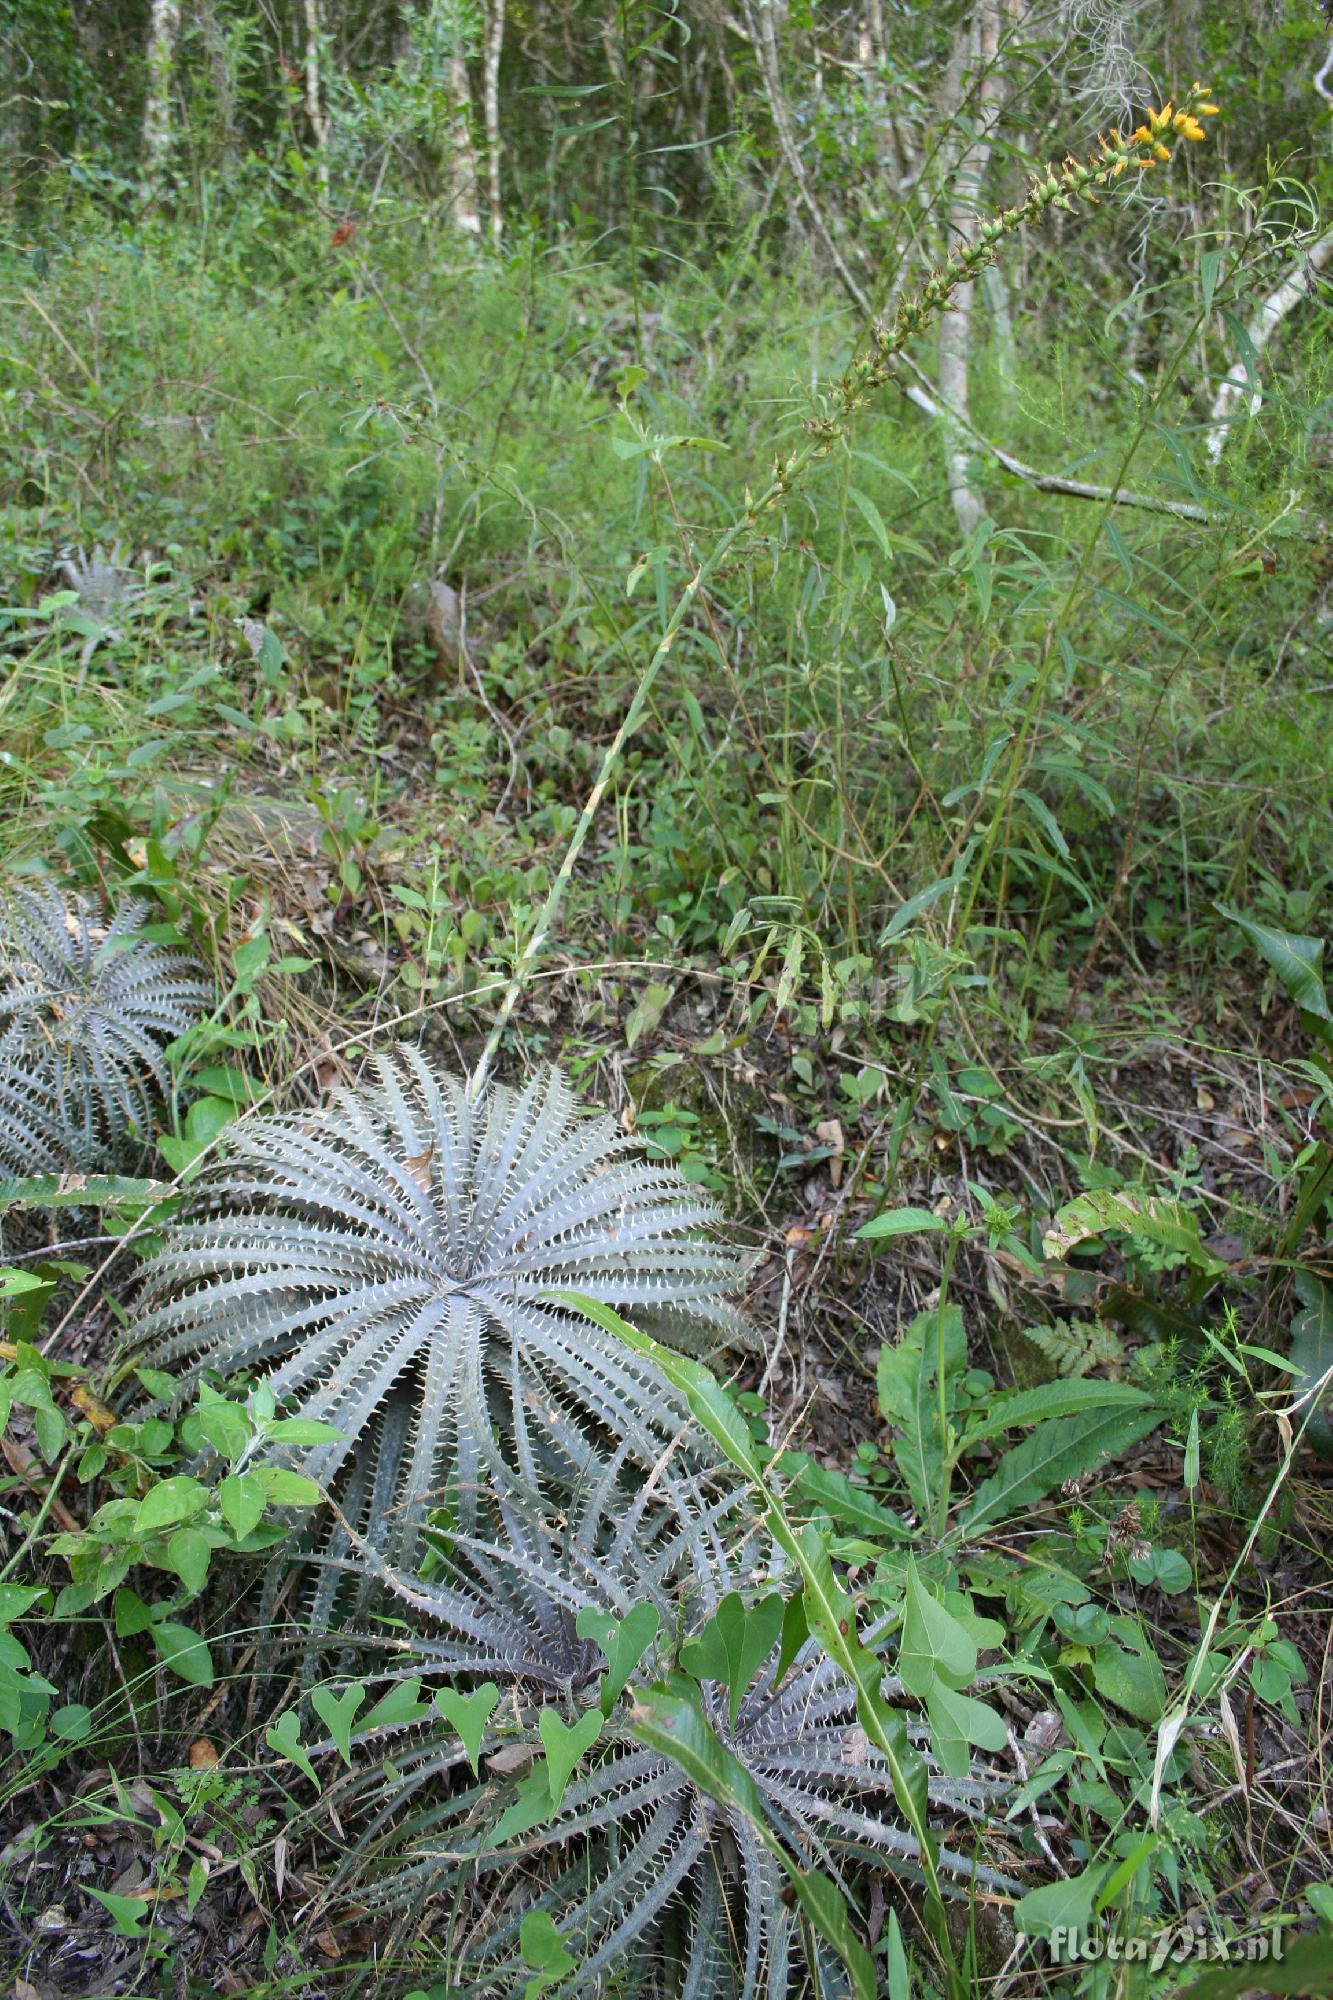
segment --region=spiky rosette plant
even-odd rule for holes
[[[735,1759],[767,1830],[802,1867],[819,1867],[849,1893],[863,1863],[912,1871],[917,1846],[894,1810],[890,1774],[858,1723],[854,1690],[838,1666],[809,1641],[788,1666],[757,1598],[772,1556],[732,1495],[701,1512],[643,1492],[626,1501],[617,1461],[591,1466],[574,1503],[553,1520],[516,1484],[491,1492],[485,1530],[447,1539],[436,1576],[396,1582],[415,1631],[404,1668],[414,1688],[447,1674],[435,1706],[447,1719],[408,1725],[396,1739],[373,1727],[360,1763],[336,1794],[350,1844],[334,1890],[397,1912],[408,1931],[431,1909],[452,1912],[451,1992],[503,1997],[524,1992],[523,1922],[537,1912],[554,1925],[572,1960],[560,1993],[775,1998],[795,1992],[808,1940],[784,1897],[785,1875],[740,1791],[727,1798],[699,1786],[649,1727],[656,1712],[688,1691],[688,1714]],[[697,1672],[701,1636],[727,1616],[733,1649],[744,1617],[772,1635],[733,1686],[671,1674],[675,1660]],[[965,1820],[982,1813],[999,1788],[982,1776],[949,1780],[931,1775],[933,1805]],[[567,1782],[551,1797],[550,1743],[595,1729]],[[944,1854],[941,1864],[961,1880],[1001,1881],[960,1854]],[[482,1704],[475,1742],[465,1745],[455,1729],[461,1701]],[[821,1965],[825,1991],[839,1991],[834,1967]],[[618,1635],[634,1629],[634,1643],[617,1655]]]
[[[740,1324],[726,1297],[739,1278],[739,1259],[707,1234],[716,1212],[675,1170],[643,1160],[608,1116],[580,1116],[564,1079],[549,1070],[520,1091],[495,1083],[476,1096],[408,1048],[373,1061],[361,1088],[337,1088],[317,1111],[241,1121],[223,1159],[196,1182],[188,1214],[169,1225],[148,1269],[132,1341],[140,1360],[178,1373],[182,1398],[203,1370],[261,1373],[292,1412],[335,1426],[342,1437],[302,1453],[301,1468],[335,1494],[353,1533],[401,1567],[411,1568],[429,1508],[448,1502],[463,1528],[510,1445],[516,1401],[554,1411],[573,1438],[625,1447],[642,1467],[652,1467],[686,1421],[682,1405],[646,1363],[549,1296],[561,1287],[649,1317],[669,1334],[737,1331]]]
[[[24,887],[0,896],[0,1178],[64,1172],[97,1172],[132,1165],[147,1147],[157,1112],[170,1091],[163,1050],[204,1015],[214,999],[203,970],[184,950],[142,936],[149,913],[146,904],[127,900],[108,918],[99,905],[42,887]]]

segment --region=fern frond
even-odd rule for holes
[[[141,936],[149,911],[139,901],[122,904],[109,921],[99,907],[84,900],[66,901],[51,888],[23,887],[0,898],[0,1176],[102,1171],[131,1165],[150,1140],[155,1116],[170,1089],[162,1050],[202,1017],[214,999],[202,970],[186,952]]]

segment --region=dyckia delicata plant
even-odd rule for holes
[[[133,1165],[151,1142],[154,1118],[170,1091],[163,1050],[204,1016],[215,998],[201,967],[180,947],[143,936],[149,913],[145,904],[126,901],[110,919],[96,904],[80,899],[66,900],[54,888],[33,886],[0,897],[0,1177],[70,1172],[96,1172]]]
[[[261,1373],[293,1412],[333,1425],[342,1435],[302,1454],[302,1469],[337,1494],[352,1530],[396,1564],[412,1566],[429,1509],[449,1501],[466,1526],[479,1491],[512,1444],[515,1404],[530,1398],[564,1433],[575,1461],[594,1443],[626,1448],[649,1469],[684,1425],[683,1407],[651,1368],[549,1295],[565,1287],[634,1313],[666,1335],[738,1332],[741,1322],[727,1298],[740,1277],[740,1260],[710,1236],[714,1206],[672,1168],[644,1161],[608,1115],[580,1116],[564,1079],[549,1070],[519,1091],[498,1083],[474,1095],[408,1048],[372,1062],[363,1088],[338,1088],[318,1111],[241,1120],[219,1163],[203,1172],[148,1267],[132,1341],[138,1360],[183,1371],[182,1397],[200,1371]]]

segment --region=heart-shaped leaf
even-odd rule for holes
[[[963,1688],[971,1681],[976,1669],[977,1647],[966,1629],[921,1585],[914,1562],[908,1566],[906,1612],[899,1655],[899,1671],[905,1688],[920,1699],[926,1699],[937,1678],[949,1686]]]
[[[278,1718],[277,1722],[266,1730],[265,1739],[269,1747],[281,1758],[294,1764],[309,1777],[316,1790],[320,1789],[318,1776],[306,1749],[301,1742],[300,1720],[295,1710],[288,1710]]]
[[[730,1724],[734,1728],[743,1696],[761,1666],[767,1661],[780,1637],[786,1603],[776,1591],[757,1604],[747,1607],[738,1592],[728,1592],[704,1628],[681,1648],[680,1666],[695,1678],[719,1681],[728,1687]]]
[[[324,1723],[344,1762],[351,1766],[350,1743],[355,1716],[365,1701],[365,1688],[358,1684],[352,1684],[340,1695],[325,1687],[315,1688],[311,1694],[311,1705]]]
[[[600,1704],[603,1715],[609,1717],[616,1700],[657,1635],[660,1621],[658,1609],[652,1602],[643,1601],[632,1606],[622,1620],[591,1605],[581,1609],[576,1618],[576,1636],[593,1639],[607,1660],[607,1670],[602,1680]]]
[[[599,1709],[589,1709],[574,1725],[566,1725],[553,1708],[545,1708],[540,1715],[539,1727],[546,1754],[550,1799],[553,1807],[559,1807],[572,1772],[602,1732],[603,1718]]]
[[[480,1750],[487,1724],[499,1700],[499,1690],[493,1682],[486,1682],[469,1696],[451,1688],[440,1688],[434,1695],[434,1706],[455,1730],[462,1742],[474,1775],[478,1775]]]

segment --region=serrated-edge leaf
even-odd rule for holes
[[[1162,1421],[1162,1410],[1154,1406],[1132,1410],[1112,1409],[1085,1419],[1059,1418],[1040,1425],[1001,1459],[994,1473],[977,1489],[960,1522],[965,1535],[1011,1517],[1069,1479],[1087,1476],[1105,1460],[1135,1445]]]
[[[978,1420],[969,1423],[966,1435],[967,1446],[1013,1429],[1099,1407],[1146,1407],[1154,1401],[1149,1393],[1131,1384],[1106,1382],[1089,1376],[1040,1385],[996,1397]]]

